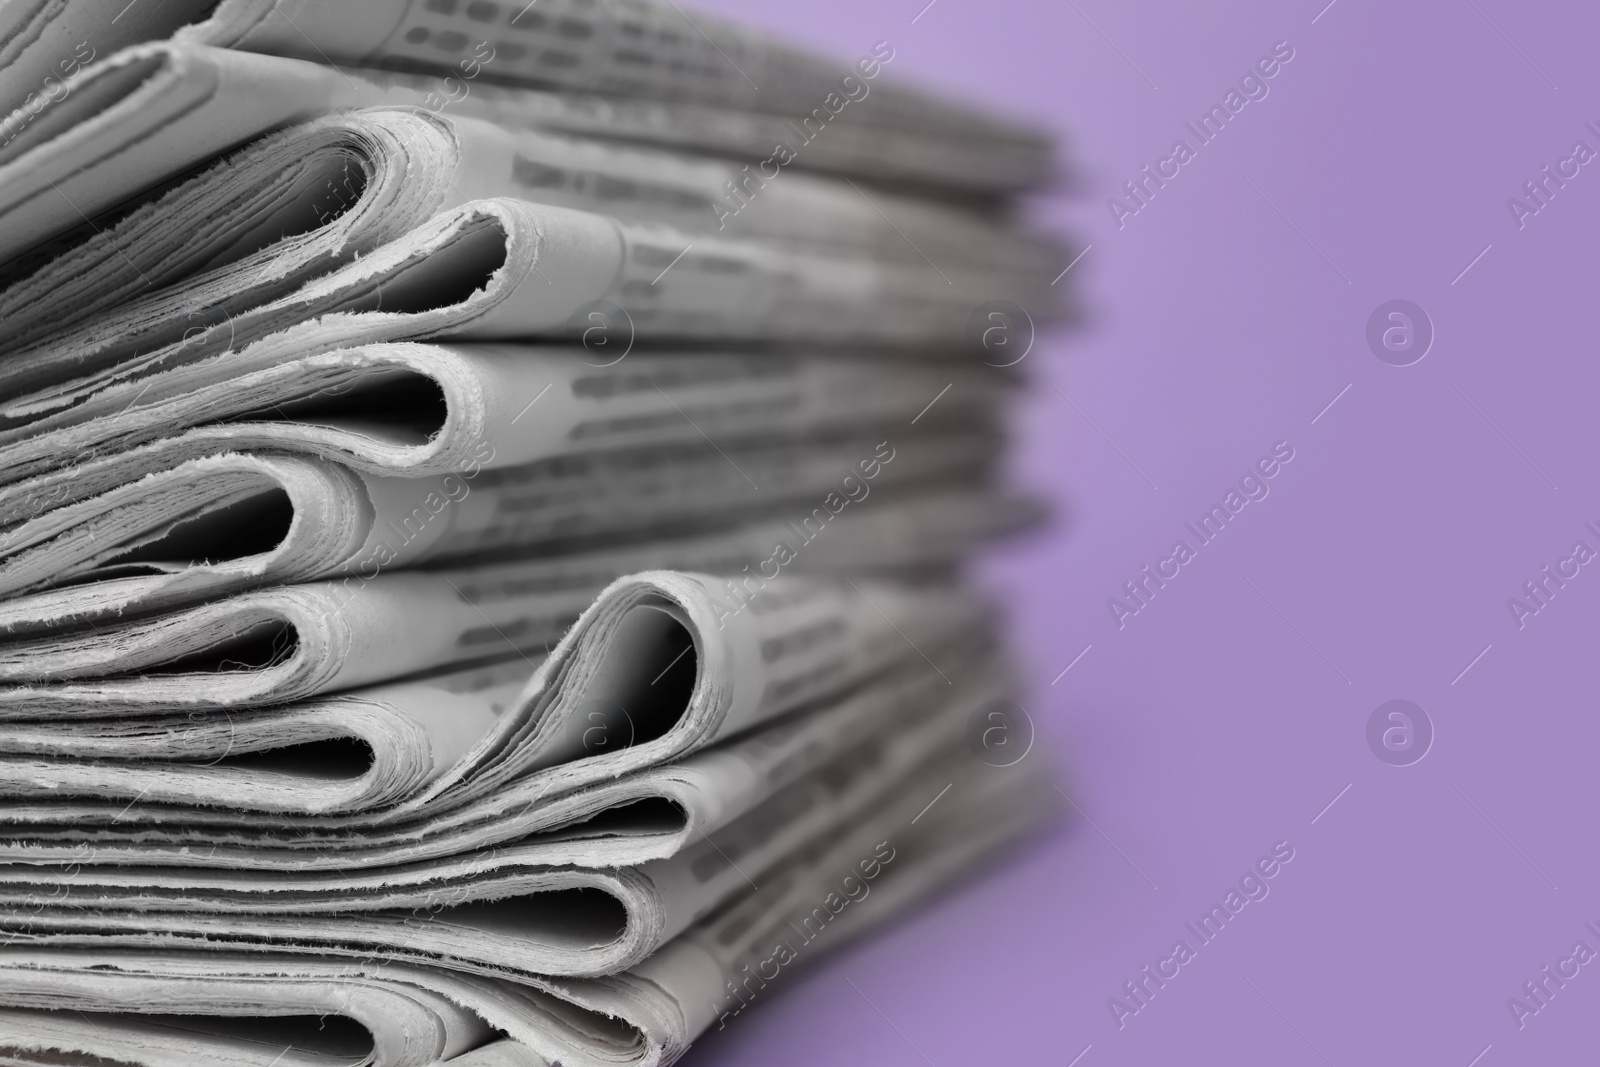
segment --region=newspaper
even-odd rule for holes
[[[1004,690],[1003,679],[978,661],[966,662],[976,671],[953,690],[902,674],[893,687],[877,684],[828,709],[763,731],[742,742],[705,751],[674,765],[621,779],[587,796],[591,810],[625,811],[642,797],[672,797],[694,814],[679,831],[644,843],[597,832],[585,848],[572,839],[549,834],[441,862],[366,872],[342,870],[318,876],[75,865],[67,871],[6,869],[0,892],[17,918],[10,926],[17,935],[41,932],[30,920],[42,915],[45,927],[58,915],[67,926],[82,930],[86,915],[131,908],[167,930],[217,929],[229,916],[275,940],[318,942],[353,916],[368,928],[409,910],[408,931],[437,918],[455,927],[480,928],[485,909],[465,905],[519,897],[521,911],[592,917],[597,892],[615,898],[623,921],[646,931],[662,920],[670,930],[748,876],[766,882],[764,863],[817,828],[860,817],[855,803],[909,777],[915,768],[959,737],[974,709]],[[607,967],[627,945],[615,943],[607,953],[540,967]],[[424,941],[406,937],[402,950],[421,951]],[[590,890],[588,905],[574,898],[573,886]],[[308,926],[285,927],[289,916],[300,916]],[[437,945],[441,930],[433,929],[426,944]]]
[[[1019,188],[1046,180],[1050,163],[1048,144],[1037,136],[990,130],[935,134],[890,121],[874,121],[855,110],[834,112],[815,99],[787,118],[692,105],[507,89],[456,71],[446,78],[383,74],[194,44],[154,43],[122,49],[97,48],[85,37],[64,45],[47,62],[71,66],[55,88],[0,119],[0,264],[33,250],[29,263],[43,262],[60,249],[99,237],[95,218],[259,135],[343,108],[404,104],[482,118],[512,129],[531,128],[721,154],[746,163],[767,177],[796,170],[819,170],[982,194]],[[0,112],[11,77],[31,77],[21,67],[0,65]],[[0,34],[6,18],[24,5],[11,3],[0,14]],[[66,11],[92,9],[95,3],[53,6]],[[41,43],[40,57],[54,51]]]
[[[739,108],[805,112],[831,98],[875,93],[874,115],[882,121],[940,131],[988,130],[1026,136],[1026,132],[950,100],[890,83],[871,85],[894,56],[894,47],[881,40],[859,61],[847,64],[805,53],[709,15],[688,16],[678,5],[626,0],[544,0],[537,8],[507,3],[389,0],[333,9],[312,0],[180,0],[128,16],[111,0],[54,5],[35,1],[10,4],[0,25],[0,58],[7,63],[0,99],[8,110],[30,96],[47,105],[94,54],[166,37],[330,63],[428,71],[451,76],[610,95],[692,100]]]
[[[6,350],[22,349],[58,327],[68,309],[77,323],[116,310],[77,334],[82,343],[148,349],[158,338],[139,330],[145,322],[180,311],[179,337],[210,328],[226,316],[286,294],[302,282],[408,232],[441,209],[483,197],[506,196],[670,225],[680,230],[775,240],[830,250],[863,250],[883,259],[1006,266],[1050,275],[1060,251],[1002,219],[891,192],[867,194],[845,182],[800,174],[769,180],[729,162],[546,132],[511,130],[476,119],[415,109],[374,108],[319,118],[252,143],[104,228],[98,238],[71,249],[0,292],[0,314],[8,323]]]
[[[100,801],[15,799],[0,810],[12,837],[0,850],[0,862],[83,862],[76,843],[91,842],[97,862],[149,863],[157,854],[176,864],[317,870],[393,864],[508,841],[543,827],[541,810],[551,799],[681,756],[799,709],[833,699],[903,663],[919,662],[950,685],[933,656],[987,621],[987,610],[957,587],[935,582],[904,584],[816,577],[719,579],[685,572],[655,571],[619,579],[602,593],[515,694],[485,689],[463,701],[437,701],[436,692],[388,688],[380,699],[416,720],[435,748],[461,754],[419,788],[381,808],[339,815],[238,815],[225,794],[212,798],[212,809],[180,808],[116,796]],[[464,715],[464,702],[486,709],[489,714]],[[605,729],[590,733],[597,712]]]
[[[830,255],[754,241],[708,236],[499,197],[448,210],[404,236],[278,300],[231,315],[218,328],[182,336],[186,315],[173,307],[139,329],[179,336],[146,350],[95,344],[77,334],[54,338],[7,358],[8,377],[19,389],[0,410],[7,444],[59,427],[97,421],[114,425],[116,415],[133,405],[160,401],[304,356],[360,344],[431,338],[469,340],[581,338],[595,328],[618,329],[641,344],[677,340],[820,342],[903,347],[913,354],[952,350],[985,305],[1003,297],[1046,318],[1055,293],[1044,274]]]
[[[992,607],[962,581],[975,547],[1034,521],[1039,507],[1000,488],[1006,408],[1021,375],[986,347],[989,325],[1050,326],[1070,314],[1061,245],[1035,233],[1010,195],[1055,177],[1048,141],[1029,129],[894,82],[895,45],[878,40],[849,62],[820,58],[661,0],[171,0],[0,0],[0,660],[0,1064],[526,1065],[666,1063],[764,997],[794,965],[887,917],[1050,815],[1046,761],[993,768],[975,751],[984,713],[1016,692]]]
[[[342,575],[367,580],[398,568],[483,558],[563,554],[597,544],[641,541],[689,531],[734,526],[757,517],[783,518],[803,531],[820,529],[876,492],[886,497],[902,488],[971,487],[992,475],[1000,451],[997,437],[981,432],[901,435],[898,445],[884,437],[793,438],[722,446],[706,442],[578,455],[489,470],[468,466],[458,473],[423,478],[370,476],[328,461],[273,453],[228,453],[191,460],[93,498],[51,510],[0,535],[0,630],[17,633],[173,607],[264,584],[302,582]]]
[[[428,111],[456,109],[510,128],[534,127],[628,143],[665,147],[734,159],[767,178],[805,171],[864,179],[877,185],[913,189],[942,198],[957,197],[979,201],[992,211],[1004,211],[1000,196],[1071,179],[1071,173],[1060,173],[1048,139],[1022,131],[990,127],[936,133],[882,119],[871,106],[855,107],[872,89],[856,90],[858,100],[838,111],[812,103],[789,115],[635,98],[531,91],[450,76],[392,74],[363,70],[356,75],[388,87],[391,93],[408,89],[419,92]]]
[[[442,1057],[478,1067],[560,1064],[656,1066],[676,1060],[700,1032],[733,1024],[742,1008],[781,986],[783,976],[902,910],[1040,822],[1055,807],[1039,762],[1004,769],[983,767],[969,757],[929,783],[946,782],[949,794],[919,814],[926,796],[909,790],[842,833],[821,836],[769,879],[700,920],[643,963],[615,976],[591,978],[532,977],[515,982],[404,962],[163,948],[123,951],[113,960],[94,950],[18,945],[0,961],[0,992],[7,1044],[20,1050],[60,1049],[141,1063],[228,1062],[243,1064],[425,1064]],[[142,1021],[155,1004],[185,1017],[182,1030]],[[274,1017],[271,1032],[248,1029],[247,1020]],[[81,1017],[49,1010],[67,1003],[84,1012]],[[298,1025],[299,1018],[354,1025]]]
[[[68,91],[58,92],[51,103],[32,108],[25,104],[0,123],[0,262],[34,249],[36,261],[48,260],[59,249],[42,243],[63,237],[71,245],[96,234],[91,220],[135,196],[268,131],[338,109],[387,103],[421,103],[416,97],[393,99],[377,86],[322,66],[223,50],[147,45],[113,53],[75,72]]]
[[[883,65],[893,60],[894,47],[882,40],[854,64],[814,56],[702,13],[691,17],[675,4],[641,0],[548,0],[537,9],[517,9],[510,3],[470,10],[450,3],[414,4],[404,0],[363,4],[358,10],[333,12],[315,0],[221,0],[205,22],[178,31],[179,38],[310,59],[456,74],[463,45],[491,36],[476,57],[487,80],[624,96],[691,100],[741,108],[804,113],[877,78]],[[892,80],[873,84],[875,115],[880,121],[946,133],[980,129],[1025,132],[957,102],[893,84]]]
[[[0,753],[51,752],[41,737],[60,735],[61,754],[116,757],[130,752],[95,744],[84,718],[114,718],[114,737],[130,728],[130,716],[162,716],[281,703],[458,665],[546,652],[606,584],[631,572],[668,568],[723,574],[945,572],[984,539],[1012,531],[1032,513],[1025,503],[979,489],[916,493],[840,514],[806,544],[786,521],[751,522],[734,529],[557,557],[439,570],[405,570],[259,589],[180,609],[10,640],[0,646],[0,717],[16,729],[0,739]],[[143,729],[182,745],[181,729],[152,720]],[[52,723],[43,735],[15,724],[23,719]],[[240,753],[260,748],[230,730]],[[15,773],[0,761],[0,792]],[[64,796],[74,789],[63,777],[50,790]],[[94,783],[117,772],[100,767],[87,779]],[[193,752],[189,758],[221,759],[226,752]]]
[[[831,350],[804,355],[774,351],[610,351],[626,339],[595,335],[586,346],[372,344],[306,356],[162,397],[146,386],[133,402],[94,421],[75,420],[29,436],[19,430],[0,446],[0,525],[11,525],[193,458],[225,451],[255,449],[310,453],[373,474],[417,476],[508,466],[557,455],[704,440],[736,442],[750,437],[860,425],[954,426],[991,420],[1016,383],[1003,367],[889,362],[867,351]]]
[[[516,699],[532,668],[521,658],[245,714],[193,713],[177,721],[170,716],[129,717],[93,722],[25,722],[9,724],[7,750],[73,757],[34,771],[57,785],[51,796],[126,797],[208,810],[186,821],[210,826],[280,825],[261,813],[325,814],[378,808],[415,792],[448,767]],[[876,744],[881,733],[916,729],[935,709],[955,702],[965,715],[977,704],[966,701],[970,678],[952,695],[950,676],[969,670],[991,641],[982,628],[928,650],[944,665],[932,672],[922,660],[906,661],[823,708],[797,715],[662,768],[651,768],[543,801],[532,819],[519,821],[521,859],[620,867],[669,856],[798,776],[858,746]],[[631,745],[637,733],[625,708],[591,703],[576,722],[586,752]],[[7,793],[27,794],[24,760],[7,759]],[[104,806],[90,803],[76,809],[103,822]],[[25,881],[41,877],[41,868],[11,870]],[[227,811],[214,811],[218,796],[227,798]],[[160,851],[141,856],[146,862],[161,862]],[[187,820],[164,812],[167,824]]]
[[[212,952],[301,952],[423,963],[485,977],[600,976],[633,967],[702,917],[749,887],[779,897],[788,872],[810,866],[808,851],[829,849],[873,818],[875,838],[890,824],[908,822],[962,765],[976,761],[963,740],[964,714],[900,738],[901,744],[858,750],[787,787],[670,859],[615,870],[524,864],[458,864],[458,878],[433,877],[415,885],[388,872],[342,878],[331,889],[299,889],[294,878],[255,878],[248,888],[206,886],[206,878],[183,878],[175,885],[117,889],[114,875],[86,867],[87,877],[47,897],[32,887],[0,895],[7,905],[0,926],[18,944],[93,944],[146,949],[169,943]]]

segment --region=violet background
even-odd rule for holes
[[[1519,1031],[1506,1001],[1580,940],[1600,951],[1600,874],[1593,840],[1600,565],[1590,565],[1520,631],[1505,602],[1600,524],[1600,480],[1595,471],[1594,257],[1600,164],[1590,164],[1519,232],[1505,201],[1600,125],[1595,11],[1586,5],[1474,0],[1405,4],[1050,0],[699,1],[701,6],[853,59],[881,38],[897,49],[890,71],[1034,120],[1058,133],[1084,177],[1081,194],[1046,198],[1039,215],[1089,253],[1073,269],[1092,321],[1036,348],[1017,474],[1063,509],[1053,532],[1007,550],[988,571],[1013,608],[1014,632],[1033,684],[1027,707],[1083,813],[871,941],[783,979],[783,991],[689,1053],[696,1067],[734,1064],[1195,1063],[1512,1065],[1575,1062],[1600,1032],[1600,964],[1588,966]],[[1270,487],[1120,632],[1105,604],[1280,439],[1297,453]],[[1283,39],[1296,55],[1230,126],[1119,232],[1105,200]],[[1159,957],[1263,854],[1280,839],[1297,851],[1270,888],[1119,1031],[1106,1001]],[[1420,303],[1437,330],[1430,354],[1409,368],[1380,363],[1364,341],[1368,314],[1393,297]],[[1421,704],[1437,731],[1430,753],[1408,768],[1380,763],[1364,739],[1369,714],[1393,697]]]

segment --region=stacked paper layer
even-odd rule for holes
[[[1050,816],[1048,769],[1022,738],[996,612],[962,577],[972,553],[1041,516],[1000,478],[1008,417],[1034,331],[1067,316],[1060,247],[1024,223],[1013,196],[1053,178],[1050,145],[1032,132],[894,82],[887,42],[852,60],[823,60],[703,16],[639,0],[351,0],[235,0],[162,3],[0,3],[0,184],[0,1064],[659,1064],[781,987],[783,973],[895,913]]]

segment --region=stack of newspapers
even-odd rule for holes
[[[993,610],[962,575],[974,552],[1041,514],[1001,478],[1007,417],[1034,329],[1066,316],[1063,249],[1022,222],[1016,194],[1053,178],[1052,146],[1038,134],[895,82],[892,41],[830,61],[677,7],[635,0],[0,0],[0,677],[0,1064],[658,1065],[783,989],[793,970],[967,870],[1050,815],[1051,778],[1031,742]]]

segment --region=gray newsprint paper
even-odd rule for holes
[[[22,803],[9,809],[8,863],[0,871],[0,925],[14,944],[187,945],[212,951],[307,952],[423,962],[486,977],[610,974],[640,963],[664,943],[816,842],[859,831],[864,821],[932,788],[949,764],[975,762],[966,739],[972,710],[1005,696],[1009,682],[990,649],[984,610],[952,588],[787,577],[748,586],[683,572],[648,572],[619,580],[602,593],[508,705],[474,717],[438,704],[414,721],[433,765],[374,811],[319,817],[251,813],[221,773],[203,809],[170,804],[155,773],[127,804],[114,785],[97,791],[112,803]],[[72,838],[70,863],[51,865]]]
[[[620,339],[655,344],[686,341],[894,346],[911,355],[949,352],[972,326],[976,314],[1002,297],[1016,307],[1048,308],[1054,299],[1047,271],[895,260],[719,235],[689,234],[662,224],[629,222],[594,213],[506,198],[490,198],[449,209],[404,235],[274,301],[192,321],[180,301],[168,300],[137,322],[88,323],[9,354],[1,378],[9,394],[0,416],[7,459],[30,439],[64,427],[117,426],[121,412],[224,383],[309,355],[373,343],[424,340]]]
[[[737,1024],[737,1015],[781,986],[792,971],[925,896],[1050,815],[1053,792],[1039,760],[1001,769],[984,766],[958,747],[926,761],[855,821],[812,836],[684,930],[645,961],[614,975],[593,977],[497,976],[435,960],[424,962],[353,951],[344,957],[222,946],[187,951],[170,943],[144,948],[132,944],[110,965],[90,947],[113,934],[57,933],[9,949],[0,970],[0,1001],[6,1025],[0,1051],[30,1065],[62,1051],[163,1067],[196,1061],[247,1064],[428,1064],[444,1058],[475,1067],[539,1064],[652,1065],[671,1063],[705,1030]],[[414,913],[411,935],[438,919]]]
[[[720,579],[688,572],[652,571],[625,577],[608,586],[538,665],[492,667],[473,684],[397,683],[318,701],[325,720],[364,699],[409,719],[411,759],[424,767],[388,789],[380,804],[309,815],[236,796],[227,773],[161,776],[157,761],[125,751],[146,773],[134,795],[116,774],[81,777],[65,798],[29,790],[20,778],[5,808],[0,861],[83,863],[86,844],[98,863],[164,862],[186,866],[321,871],[383,866],[503,843],[549,827],[553,799],[668,761],[844,694],[910,663],[954,685],[935,657],[944,650],[957,657],[987,625],[989,610],[954,584],[782,575],[768,580],[755,571]],[[193,732],[204,756],[218,744],[219,716],[170,716],[173,746]],[[306,776],[330,772],[314,753],[302,753]],[[222,722],[268,713],[269,709],[239,709]],[[296,753],[288,753],[282,769],[292,772]]]
[[[0,718],[15,728],[0,738],[0,753],[116,756],[98,740],[99,732],[165,734],[165,743],[181,743],[167,717],[188,715],[214,732],[223,710],[243,709],[226,732],[234,752],[256,751],[249,710],[451,667],[546,653],[607,583],[629,573],[666,567],[722,574],[832,573],[862,575],[946,573],[985,539],[1010,532],[1032,512],[1021,502],[976,489],[922,492],[872,503],[821,522],[813,511],[797,520],[764,520],[719,530],[549,557],[428,570],[371,568],[337,579],[258,588],[174,609],[12,637],[0,646]],[[71,765],[45,765],[35,773],[54,781],[53,796],[70,792]],[[97,766],[82,773],[103,790],[121,771]],[[192,759],[221,759],[226,753],[195,750]],[[60,733],[59,748],[45,739]]]
[[[857,62],[816,57],[710,15],[686,13],[678,4],[635,0],[545,0],[536,7],[511,3],[392,0],[333,6],[308,0],[175,0],[132,13],[111,0],[67,4],[22,0],[5,5],[0,23],[0,56],[7,74],[0,82],[0,106],[47,106],[94,55],[161,38],[353,66],[423,71],[495,82],[618,96],[693,101],[729,107],[801,114],[852,92],[852,86],[875,81],[894,57],[893,45],[880,41]],[[890,82],[874,84],[873,118],[880,123],[954,134],[976,132],[1038,142],[1039,136],[953,101]]]
[[[997,438],[981,432],[907,435],[899,440],[849,437],[674,446],[595,453],[421,478],[373,476],[318,458],[270,453],[226,453],[190,460],[80,502],[52,509],[2,534],[0,628],[14,635],[187,604],[255,586],[355,576],[366,580],[402,567],[500,557],[563,556],[587,546],[638,541],[735,526],[765,517],[819,526],[867,499],[885,502],[921,489],[976,489],[993,470],[1000,450]]]
[[[1055,811],[1045,759],[990,766],[974,736],[1019,693],[995,609],[966,580],[975,550],[1036,521],[1040,506],[1003,487],[1006,427],[1034,330],[1069,318],[1064,248],[1032,225],[1015,194],[1055,179],[1049,142],[1032,130],[896,82],[893,42],[830,61],[663,0],[0,0],[0,768],[0,1066],[657,1066],[764,1000],[795,968],[950,881]]]
[[[162,830],[145,839],[193,840],[196,826],[220,842],[230,827],[255,827],[276,833],[293,826],[272,813],[320,814],[377,809],[413,794],[451,767],[515,700],[533,668],[519,658],[238,715],[197,713],[87,721],[12,722],[6,735],[8,750],[97,761],[90,765],[61,767],[59,760],[7,758],[5,790],[19,800],[47,773],[57,788],[35,799],[79,797],[79,803],[37,805],[35,818],[105,823],[111,802],[119,815],[134,799],[183,807],[185,811],[138,811],[142,823],[161,821]],[[889,731],[919,728],[925,711],[954,702],[970,713],[967,684],[953,688],[941,673],[973,661],[990,637],[982,628],[932,649],[944,658],[937,672],[920,659],[901,661],[823,708],[808,709],[675,763],[541,800],[542,809],[516,829],[544,836],[530,855],[563,856],[591,865],[616,866],[664,857],[803,772]],[[639,736],[631,715],[622,703],[587,702],[572,724],[586,753],[630,746]],[[183,855],[157,849],[140,856],[158,864]],[[43,869],[13,868],[6,877],[35,878]],[[115,859],[114,844],[103,832],[95,837]],[[413,853],[385,852],[372,855],[376,862]],[[229,853],[210,854],[206,861],[231,862]],[[680,680],[669,671],[654,682]]]
[[[72,336],[87,344],[149,349],[162,338],[157,328],[174,309],[183,312],[181,325],[167,323],[180,337],[214,327],[230,315],[287,294],[307,280],[404,235],[440,211],[474,199],[505,196],[670,226],[687,234],[718,234],[911,263],[966,264],[1051,275],[1060,250],[994,214],[888,191],[865,192],[847,182],[798,173],[770,180],[730,161],[543,131],[511,129],[470,117],[415,108],[374,108],[320,117],[255,141],[105,226],[98,235],[16,279],[0,293],[0,315],[7,323],[4,350],[22,353],[59,327],[67,311],[76,324],[113,311]]]
[[[0,523],[9,526],[204,455],[256,449],[310,453],[371,474],[411,477],[506,467],[564,455],[711,440],[738,445],[760,436],[830,433],[849,427],[948,427],[992,424],[1015,382],[1002,368],[966,365],[906,363],[835,350],[807,355],[767,351],[613,353],[594,336],[595,346],[379,343],[289,358],[254,371],[189,387],[165,373],[142,379],[138,392],[119,407],[90,401],[95,417],[69,409],[52,419],[0,431]]]
[[[390,74],[183,42],[140,44],[120,50],[92,43],[104,25],[54,49],[35,40],[24,46],[65,71],[43,77],[53,84],[21,101],[4,98],[28,72],[5,62],[7,17],[32,6],[68,13],[93,11],[101,2],[58,4],[23,0],[0,7],[0,245],[0,263],[35,249],[37,261],[56,250],[45,243],[63,239],[68,245],[97,235],[86,222],[235,147],[279,128],[347,108],[408,104],[429,113],[482,118],[512,130],[535,129],[728,156],[740,162],[741,181],[781,184],[804,170],[840,173],[985,196],[1045,181],[1051,161],[1046,143],[1037,136],[987,125],[941,132],[883,119],[876,109],[886,95],[867,78],[842,95],[830,88],[783,114],[609,96],[574,96],[506,86],[480,74],[494,68],[495,46],[480,36],[471,56],[450,60],[450,69],[435,75]],[[325,17],[342,21],[364,10],[341,4]],[[139,4],[141,12],[184,4]]]
[[[725,900],[762,883],[808,843],[849,832],[882,807],[937,793],[946,764],[975,762],[963,739],[970,710],[998,697],[994,687],[970,688],[913,729],[857,747],[775,792],[712,833],[700,831],[676,855],[634,866],[602,868],[571,864],[560,848],[546,849],[550,861],[526,844],[456,856],[418,870],[387,870],[318,877],[137,869],[127,872],[88,863],[67,883],[0,886],[5,913],[0,925],[11,943],[53,944],[94,942],[106,948],[181,946],[207,950],[302,952],[424,962],[484,976],[523,979],[540,975],[599,976],[634,966]]]

